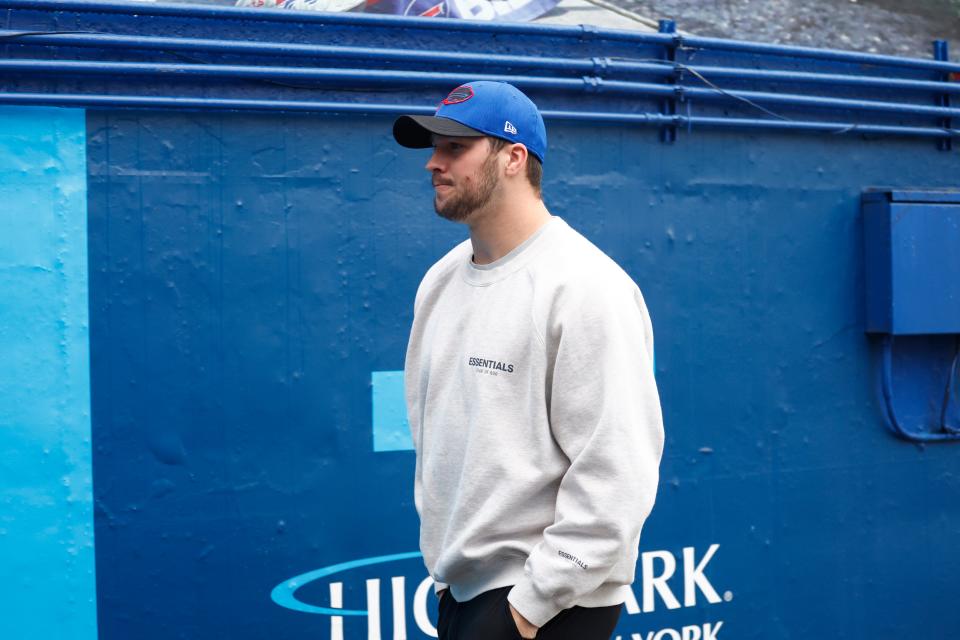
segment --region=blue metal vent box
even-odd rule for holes
[[[886,190],[865,192],[862,198],[865,250],[867,332],[903,335],[960,333],[960,191],[927,191]]]

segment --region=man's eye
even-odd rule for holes
[[[458,153],[465,149],[465,145],[460,143],[450,142],[436,142],[432,144],[432,148],[436,151],[437,150],[445,151],[449,153]]]

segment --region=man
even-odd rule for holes
[[[432,176],[435,210],[441,217],[468,225],[470,236],[429,269],[419,288],[405,366],[406,401],[416,451],[415,504],[421,519],[421,550],[440,599],[438,629],[441,640],[492,640],[522,638],[589,640],[610,638],[634,574],[641,526],[654,504],[663,442],[662,421],[652,365],[652,326],[640,291],[623,269],[543,205],[540,182],[547,141],[543,120],[534,103],[510,84],[480,81],[454,88],[432,116],[402,116],[394,123],[394,138],[405,147],[434,149],[426,167]]]

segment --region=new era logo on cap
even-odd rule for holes
[[[505,121],[504,127],[504,131],[511,134],[516,135],[517,131],[516,127],[509,121]]]

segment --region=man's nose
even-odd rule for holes
[[[440,170],[441,167],[436,149],[435,149],[426,164],[425,169],[431,172],[438,170]]]

